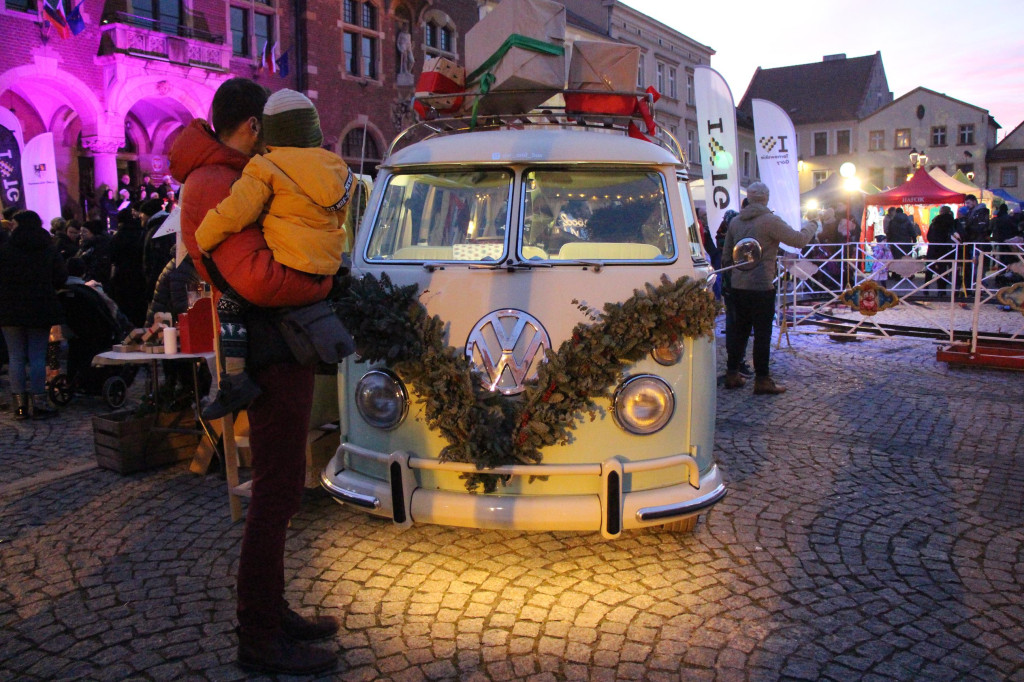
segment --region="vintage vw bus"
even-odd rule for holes
[[[354,280],[415,286],[415,298],[440,323],[451,372],[434,366],[440,355],[432,350],[412,374],[405,364],[348,359],[339,372],[342,444],[321,475],[322,486],[339,501],[401,524],[428,523],[485,528],[596,531],[613,538],[624,530],[662,525],[685,531],[727,491],[712,456],[715,402],[714,304],[706,290],[711,269],[704,257],[685,179],[686,165],[674,139],[647,141],[627,136],[625,122],[603,119],[592,126],[549,111],[541,116],[494,117],[473,128],[457,120],[421,123],[399,136],[381,167],[351,256]],[[702,332],[649,350],[616,373],[615,385],[595,386],[617,352],[631,348],[632,328],[601,328],[603,306],[632,300],[657,325],[658,309],[643,306],[644,288],[687,276],[705,317]],[[560,442],[537,449],[533,457],[452,461],[452,449],[479,451],[506,443],[509,423],[519,442],[562,428]],[[559,354],[571,354],[584,337],[604,349],[571,373],[562,369],[538,387],[538,378]],[[586,414],[573,383],[587,384],[597,406]],[[538,409],[528,415],[515,412],[529,394]],[[471,386],[479,404],[458,410]],[[492,477],[488,486],[466,486],[481,474]],[[389,318],[402,319],[406,306],[400,302]],[[492,419],[491,426],[471,422],[473,414]],[[450,388],[415,384],[450,380]],[[379,321],[380,335],[396,327]],[[555,401],[570,405],[559,414]],[[477,444],[470,449],[458,434]]]

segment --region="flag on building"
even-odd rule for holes
[[[711,67],[701,65],[694,68],[694,81],[700,155],[691,161],[701,162],[705,191],[708,228],[713,232],[717,229],[728,210],[740,211],[738,167],[736,161],[739,155],[735,109],[732,93],[724,78]]]
[[[258,69],[261,73],[265,69],[272,73],[277,73],[278,67],[276,57],[277,43],[270,45],[269,40],[265,42]]]
[[[81,7],[85,0],[81,0],[71,11],[67,16],[67,21],[70,30],[73,35],[77,35],[83,32],[86,27],[84,20],[81,13]]]
[[[45,16],[52,26],[57,30],[58,34],[63,40],[71,37],[72,33],[67,20],[63,6],[63,0],[44,0],[43,4]],[[56,5],[51,5],[52,1]]]
[[[287,77],[289,74],[289,62],[288,55],[289,50],[285,50],[276,60],[278,75],[282,77]]]

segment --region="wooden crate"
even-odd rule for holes
[[[137,417],[130,411],[121,411],[109,414],[93,417],[93,424],[96,459],[100,467],[126,474],[155,468],[191,458],[198,443],[199,433],[162,431],[162,429],[190,429],[195,426],[192,412],[173,412]]]

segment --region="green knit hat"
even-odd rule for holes
[[[283,89],[272,94],[267,101],[262,116],[264,142],[269,146],[313,148],[320,147],[323,141],[323,137],[316,108],[310,99],[301,93],[288,89]]]

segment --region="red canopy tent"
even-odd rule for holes
[[[896,188],[865,197],[865,205],[890,206],[911,205],[960,204],[964,202],[966,195],[946,188],[933,178],[922,166],[916,170],[912,178]]]
[[[931,205],[946,204],[961,204],[965,201],[966,195],[947,188],[941,184],[927,172],[925,168],[920,167],[909,180],[895,188],[865,197],[864,214],[862,218],[862,226],[867,224],[867,209],[868,205],[877,206]],[[921,230],[927,235],[928,222],[925,220]],[[862,241],[868,241],[867,230],[862,230]]]

